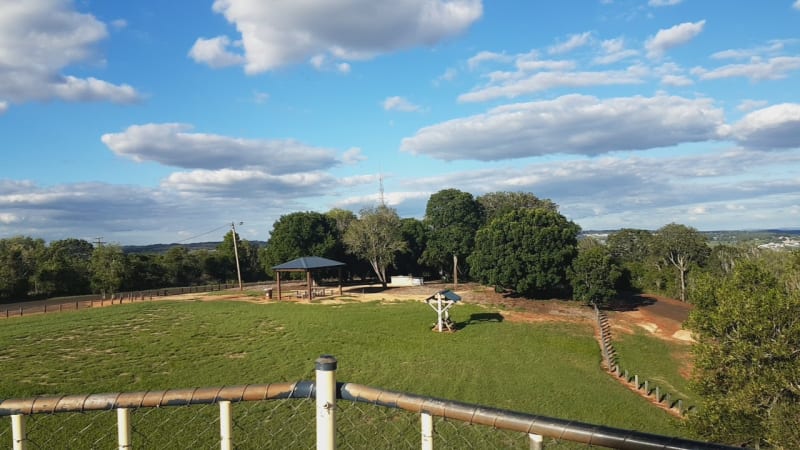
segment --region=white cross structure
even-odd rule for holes
[[[427,298],[426,303],[437,312],[437,320],[434,329],[439,332],[443,332],[445,327],[450,331],[454,331],[454,325],[450,318],[448,310],[456,303],[461,300],[461,297],[449,290],[442,290]]]

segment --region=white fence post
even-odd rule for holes
[[[131,440],[130,408],[118,408],[117,411],[118,444],[118,450],[127,450],[132,447]]]
[[[433,450],[433,435],[434,431],[433,418],[431,414],[424,410],[421,414],[421,450]]]
[[[336,446],[335,412],[336,394],[336,378],[335,374],[337,367],[337,359],[331,355],[321,355],[316,361],[315,367],[316,371],[316,422],[317,450],[334,450]]]
[[[27,447],[27,437],[25,425],[25,416],[21,415],[11,415],[12,425],[12,436],[13,442],[12,446],[13,450],[25,450]]]
[[[543,436],[530,433],[532,434],[528,434],[530,443],[530,450],[543,450]]]
[[[220,435],[221,441],[220,446],[221,450],[232,450],[233,447],[232,442],[232,424],[231,401],[219,401],[220,413]]]

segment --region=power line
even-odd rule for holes
[[[180,241],[175,242],[179,244],[185,242],[214,232],[220,230],[220,229],[229,227],[231,225],[226,223],[226,224],[206,232],[196,235],[193,236]]]

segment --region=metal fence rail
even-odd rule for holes
[[[392,391],[351,383],[336,383],[337,360],[330,356],[323,356],[316,360],[316,382],[308,381],[139,392],[38,397],[0,401],[0,417],[10,417],[11,421],[0,426],[0,442],[11,438],[13,449],[43,448],[215,448],[313,448],[315,436],[317,449],[352,448],[469,448],[520,448],[541,449],[546,436],[552,440],[546,445],[570,443],[626,449],[722,449],[731,447],[601,426]]]

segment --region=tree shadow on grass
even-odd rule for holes
[[[493,322],[498,323],[502,322],[504,318],[500,313],[495,312],[491,313],[472,313],[467,321],[459,322],[455,323],[455,329],[460,330],[470,325],[474,325]]]

